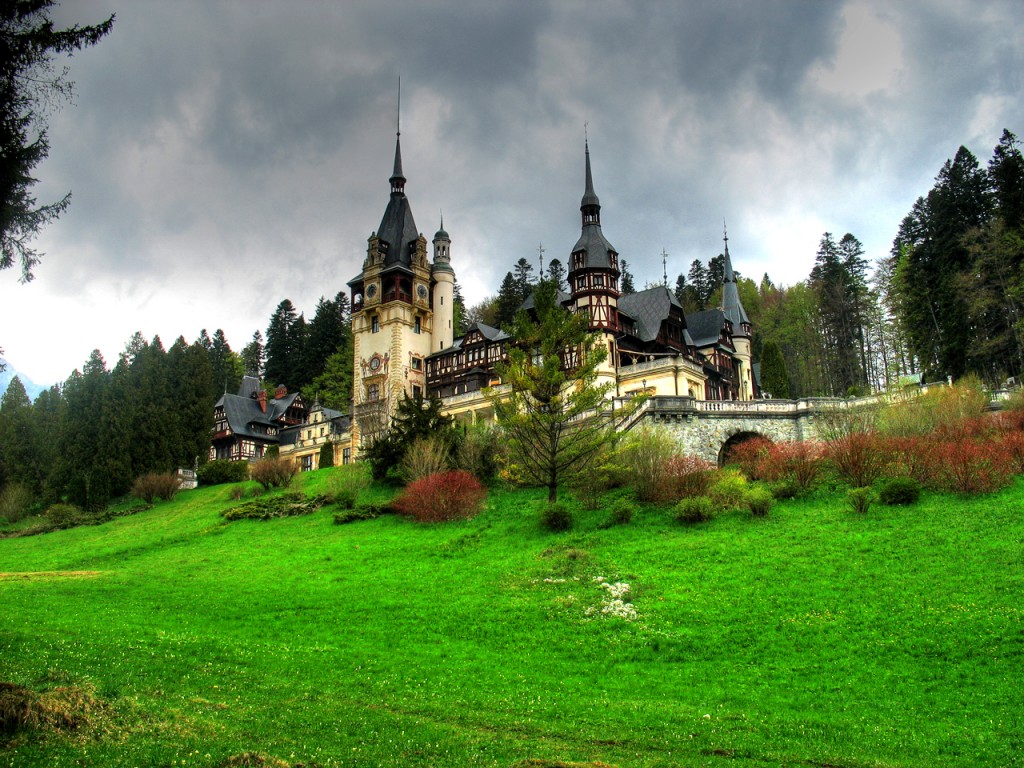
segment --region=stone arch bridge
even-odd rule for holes
[[[818,421],[823,413],[856,408],[878,404],[879,398],[874,396],[854,399],[824,398],[810,398],[794,400],[708,401],[685,397],[654,396],[647,400],[622,426],[622,430],[630,430],[641,424],[660,425],[674,434],[684,452],[719,463],[732,445],[755,436],[765,437],[773,442],[797,441],[819,437]]]

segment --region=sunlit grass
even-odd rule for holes
[[[1021,761],[1024,651],[1024,485],[972,500],[932,494],[910,508],[873,507],[865,517],[849,513],[842,493],[780,503],[765,520],[734,513],[697,526],[677,526],[666,509],[640,505],[631,525],[602,528],[609,512],[575,509],[578,525],[568,534],[547,533],[536,522],[542,491],[492,491],[484,512],[474,520],[428,526],[393,517],[333,526],[331,507],[305,517],[226,523],[219,513],[234,504],[228,486],[202,489],[102,525],[0,542],[0,572],[50,574],[47,578],[0,578],[0,679],[41,690],[65,683],[92,686],[109,708],[98,728],[75,734],[24,734],[0,751],[0,765],[215,765],[231,755],[257,750],[295,763],[330,765],[508,766],[529,758],[605,762],[620,766],[775,765],[904,766],[1009,766]],[[638,618],[625,621],[601,611],[610,593],[597,578],[626,585]],[[325,493],[337,468],[304,476],[296,482],[308,493]],[[392,491],[374,486],[366,495],[377,502]],[[59,572],[97,572],[88,578],[61,578]]]

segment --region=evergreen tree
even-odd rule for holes
[[[767,340],[763,343],[760,361],[760,376],[762,390],[768,393],[774,398],[787,399],[791,397],[789,380],[786,370],[785,360],[778,344],[771,340]]]
[[[518,298],[517,308],[527,299],[533,288],[533,266],[524,258],[520,258],[513,267],[513,275],[516,294]]]
[[[36,181],[32,171],[48,156],[49,146],[46,118],[53,106],[73,97],[73,82],[67,79],[67,69],[52,65],[56,55],[73,53],[94,45],[112,29],[114,17],[96,25],[55,29],[49,16],[55,0],[5,2],[0,13],[0,271],[20,263],[23,281],[32,280],[32,268],[38,263],[39,254],[28,245],[41,228],[58,217],[69,205],[70,193],[57,202],[39,206],[31,190]]]
[[[519,290],[512,272],[508,272],[502,282],[497,297],[497,310],[495,318],[495,326],[504,329],[510,327],[517,311],[524,299],[520,298]]]
[[[567,288],[566,279],[566,271],[559,259],[552,259],[548,267],[547,279],[553,282],[558,289],[565,292]]]
[[[265,361],[263,337],[261,331],[255,331],[251,340],[243,349],[241,355],[242,363],[245,375],[253,376],[259,379],[263,377],[264,361]]]
[[[621,291],[622,295],[635,293],[635,286],[634,277],[629,269],[628,262],[624,259],[620,259],[621,283]]]
[[[348,296],[339,292],[333,300],[320,299],[313,319],[308,326],[308,336],[304,346],[304,376],[300,386],[305,386],[314,381],[323,374],[329,358],[345,346],[350,335]]]
[[[534,292],[534,314],[519,311],[514,324],[508,362],[497,366],[501,379],[510,385],[510,393],[493,394],[489,398],[516,465],[520,467],[526,480],[548,488],[548,502],[556,502],[559,485],[584,475],[612,436],[611,401],[607,397],[611,384],[596,385],[597,368],[607,356],[607,349],[596,334],[590,333],[586,315],[570,313],[559,304],[554,284],[544,280]]]
[[[210,440],[213,427],[213,410],[221,391],[208,354],[199,344],[186,346],[184,340],[180,338],[168,353],[171,398],[167,405],[167,422],[176,422],[175,433],[175,442],[172,448],[172,468],[193,466],[194,462],[205,463],[209,454]],[[238,361],[238,357],[232,351],[230,359]],[[237,391],[239,380],[232,391]]]
[[[218,392],[237,392],[239,388],[243,374],[243,366],[241,358],[231,348],[222,329],[217,329],[212,340],[209,341],[209,346],[205,345],[203,338],[204,330],[197,342],[197,346],[207,352],[211,370],[213,383]]]
[[[333,355],[328,358],[323,373],[302,391],[307,403],[318,399],[323,406],[344,413],[349,413],[352,408],[354,359],[351,340],[347,340]]]
[[[0,459],[3,463],[4,483],[17,483],[26,487],[34,494],[38,494],[42,486],[42,479],[38,443],[33,427],[32,404],[19,377],[14,375],[0,400]]]
[[[988,173],[995,201],[995,212],[1001,218],[1006,229],[1012,231],[1024,231],[1024,159],[1016,136],[1008,130],[1004,130],[999,143],[995,149],[988,167]]]
[[[270,320],[266,333],[264,378],[273,386],[280,385],[288,385],[299,371],[299,355],[301,351],[300,339],[301,333],[297,327],[298,315],[295,308],[290,300],[284,299],[277,307]]]
[[[453,324],[454,334],[456,338],[463,336],[468,326],[466,318],[467,309],[460,285],[456,277],[453,283]]]
[[[692,287],[694,292],[693,297],[696,303],[696,310],[701,311],[707,308],[707,303],[713,291],[713,285],[710,274],[702,262],[698,260],[694,260],[691,264],[688,274],[688,283]]]
[[[39,457],[42,486],[39,499],[45,504],[53,503],[60,498],[60,485],[58,471],[61,450],[60,437],[62,425],[66,412],[65,402],[59,385],[54,385],[37,396],[32,408],[33,429]]]
[[[677,277],[673,291],[674,296],[682,307],[687,299],[687,288],[686,279],[684,275],[680,273]]]

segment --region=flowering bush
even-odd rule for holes
[[[479,512],[486,495],[486,490],[472,474],[463,470],[457,470],[448,472],[432,474],[409,483],[393,505],[396,510],[413,518],[420,522],[436,522],[470,518]]]

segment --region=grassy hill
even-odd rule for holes
[[[607,511],[584,512],[570,534],[547,533],[536,523],[541,491],[492,491],[485,511],[473,521],[425,526],[395,517],[334,526],[329,508],[308,516],[263,522],[225,522],[219,512],[234,505],[226,486],[181,493],[176,500],[105,524],[0,542],[0,680],[42,691],[68,685],[93,697],[87,723],[74,730],[0,734],[0,766],[218,766],[234,755],[258,751],[295,766],[514,766],[532,759],[607,763],[625,768],[687,766],[1008,766],[1024,764],[1024,483],[1014,487],[987,498],[928,495],[911,508],[874,506],[866,516],[853,516],[838,493],[780,503],[765,520],[734,513],[691,528],[672,523],[667,510],[641,506],[631,525],[602,529]],[[638,615],[632,621],[601,612],[620,581]],[[315,493],[338,468],[300,477],[297,486]]]

